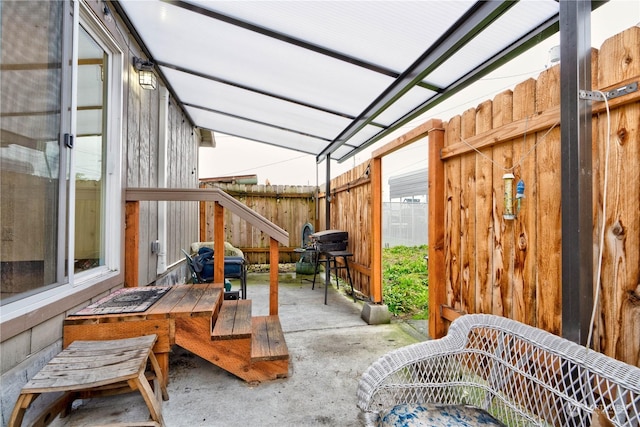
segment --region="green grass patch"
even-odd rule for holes
[[[416,319],[428,319],[428,272],[426,258],[428,247],[425,245],[411,247],[399,246],[383,249],[383,298],[388,307],[390,312],[397,316]]]

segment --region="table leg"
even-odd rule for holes
[[[164,387],[165,391],[168,384],[169,374],[169,353],[155,353],[155,357],[156,359],[162,375],[163,389]]]

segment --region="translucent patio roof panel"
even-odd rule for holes
[[[437,103],[558,30],[559,6],[557,0],[489,1],[319,1],[121,0],[114,4],[178,102],[183,105],[194,125],[215,131],[313,154],[320,160],[329,153],[333,159],[344,160],[391,133]]]
[[[376,122],[382,123],[389,126],[409,111],[419,106],[423,102],[433,97],[437,92],[418,86],[415,86],[406,93],[378,116],[375,118]]]
[[[522,1],[515,4],[509,12],[503,15],[492,25],[464,46],[427,77],[428,82],[436,86],[445,88],[490,58],[497,55],[518,39],[525,36],[528,29],[535,27],[537,23],[546,21],[553,18],[555,11],[557,14],[557,6],[551,3],[530,1]]]
[[[419,1],[250,1],[252,7],[246,7],[243,1],[226,1],[194,0],[193,4],[288,35],[295,35],[306,42],[340,52],[352,57],[393,70],[399,73],[411,64],[424,50],[425,42],[432,43],[464,13],[473,5],[473,1],[430,1],[427,7]]]
[[[312,137],[304,134],[296,133],[259,123],[249,122],[233,117],[227,115],[186,106],[185,110],[193,119],[202,124],[202,127],[208,129],[216,129],[218,132],[247,139],[265,143],[309,154],[313,154],[326,145],[327,140]],[[256,139],[257,134],[262,139]]]
[[[349,123],[349,119],[340,115],[317,109],[278,98],[269,96],[245,89],[204,78],[194,77],[186,73],[161,67],[163,72],[174,89],[182,94],[181,99],[183,103],[193,107],[216,111],[248,121],[252,121],[264,123],[277,127],[289,129],[294,132],[304,133],[327,139],[332,139]]]
[[[392,78],[356,66],[346,62],[316,54],[312,51],[259,34],[170,4],[144,1],[126,4],[136,10],[139,23],[137,27],[144,40],[153,40],[147,43],[148,48],[159,53],[153,55],[155,61],[162,65],[176,67],[233,84],[268,93],[276,93],[280,96],[355,116],[375,99],[375,94],[393,82]],[[158,34],[157,27],[159,23],[168,30]]]

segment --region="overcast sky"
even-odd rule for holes
[[[326,172],[325,161],[317,165],[314,156],[216,133],[216,148],[200,148],[199,176],[203,178],[236,175],[257,174],[259,184],[270,183],[274,185],[320,185],[325,182]],[[550,48],[559,45],[559,35],[556,34],[461,92],[372,146],[341,164],[331,161],[331,178],[335,177],[357,165],[368,161],[373,150],[385,144],[431,118],[438,118],[444,121],[473,107],[501,92],[511,88],[530,77],[536,78],[548,65]],[[640,24],[640,0],[612,0],[592,13],[592,45],[597,48],[608,38],[632,26]],[[383,160],[383,181],[386,185],[387,177],[427,167],[426,144],[418,142]]]

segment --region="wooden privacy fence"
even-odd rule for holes
[[[305,223],[310,222],[316,231],[325,230],[325,192],[317,193],[316,187],[308,186],[284,186],[229,184],[204,181],[200,184],[201,188],[219,188],[240,202],[289,232],[291,246],[279,248],[279,263],[292,263],[298,261],[301,255],[294,251],[302,245],[302,228]],[[362,164],[331,181],[331,228],[349,232],[349,243],[348,248],[354,255],[349,261],[354,288],[365,295],[370,295],[371,258],[372,238],[370,168],[368,164]],[[262,233],[258,232],[241,218],[225,211],[225,239],[233,245],[241,249],[251,264],[269,264],[269,242]],[[200,238],[203,242],[213,240],[214,211],[211,202],[201,204]],[[341,276],[347,274],[340,269]]]
[[[254,211],[286,230],[289,234],[289,246],[280,248],[279,255],[279,263],[290,263],[298,261],[300,255],[293,251],[302,244],[301,230],[305,223],[310,222],[317,231],[316,216],[316,187],[308,186],[282,186],[260,185],[232,184],[209,182],[201,182],[200,188],[219,188]],[[234,246],[242,250],[250,264],[269,264],[269,238],[243,219],[226,210],[225,215],[225,239]],[[203,202],[201,206],[200,219],[200,241],[213,241],[214,208],[212,202]]]
[[[349,232],[348,249],[353,255],[349,261],[350,272],[355,290],[367,296],[371,295],[371,281],[373,256],[372,251],[374,242],[372,230],[373,226],[371,167],[371,163],[363,163],[332,180],[330,186],[330,226],[326,228],[326,188],[319,194],[318,201],[319,223],[322,229],[337,229]],[[345,270],[339,270],[341,276],[346,279],[346,274]]]
[[[561,333],[562,306],[561,257],[562,246],[560,168],[560,99],[559,70],[557,66],[542,73],[537,80],[530,79],[444,123],[439,120],[431,120],[374,152],[370,160],[331,181],[329,194],[323,191],[317,195],[317,207],[313,205],[312,189],[298,208],[287,207],[291,198],[278,189],[279,196],[261,194],[256,195],[222,186],[224,190],[291,233],[291,247],[280,250],[286,253],[299,245],[301,227],[306,222],[314,223],[316,230],[325,229],[325,208],[328,195],[331,205],[329,228],[349,231],[349,250],[354,253],[352,268],[355,288],[374,302],[381,301],[381,163],[384,156],[421,138],[429,138],[429,232],[430,334],[435,338],[446,333],[447,320],[459,313],[492,313],[515,319],[557,334]],[[600,288],[593,344],[595,350],[640,367],[640,90],[608,101],[609,115],[604,102],[593,101],[592,151],[594,288]],[[600,50],[592,53],[592,86],[607,91],[640,81],[640,28],[633,27],[605,41]],[[225,232],[229,241],[243,249],[255,263],[264,244],[235,220],[228,220]],[[504,219],[504,173],[514,173],[513,192],[519,179],[526,186],[514,219]],[[201,213],[201,223],[213,223],[207,210]],[[602,267],[598,276],[598,255],[602,246]],[[605,164],[608,152],[608,182],[605,187]],[[599,243],[604,218],[604,245]],[[261,205],[256,201],[261,197],[267,198]],[[210,239],[206,233],[200,239]]]
[[[429,201],[430,206],[440,206],[444,264],[443,274],[436,278],[430,270],[430,310],[432,321],[441,322],[442,308],[469,313],[491,313],[512,318],[560,335],[562,310],[561,255],[562,248],[560,166],[560,99],[559,70],[558,65],[543,72],[537,80],[530,79],[488,101],[453,118],[443,125],[445,133],[440,157],[430,156],[430,186],[440,179],[443,185],[442,198]],[[609,100],[609,115],[604,102],[593,102],[593,155],[594,281],[601,287],[594,341],[595,349],[625,362],[640,366],[640,187],[640,91]],[[604,42],[599,51],[592,51],[592,87],[608,91],[640,80],[640,28],[634,27]],[[526,187],[516,219],[505,219],[505,173],[515,174],[511,196],[515,196],[516,183],[521,179]],[[597,271],[603,215],[605,220],[602,265],[599,282]],[[429,235],[429,242],[438,242],[437,236]],[[610,164],[605,172],[607,152]],[[605,188],[605,173],[609,174]],[[602,210],[606,199],[606,213]],[[441,325],[434,330],[442,331]]]

